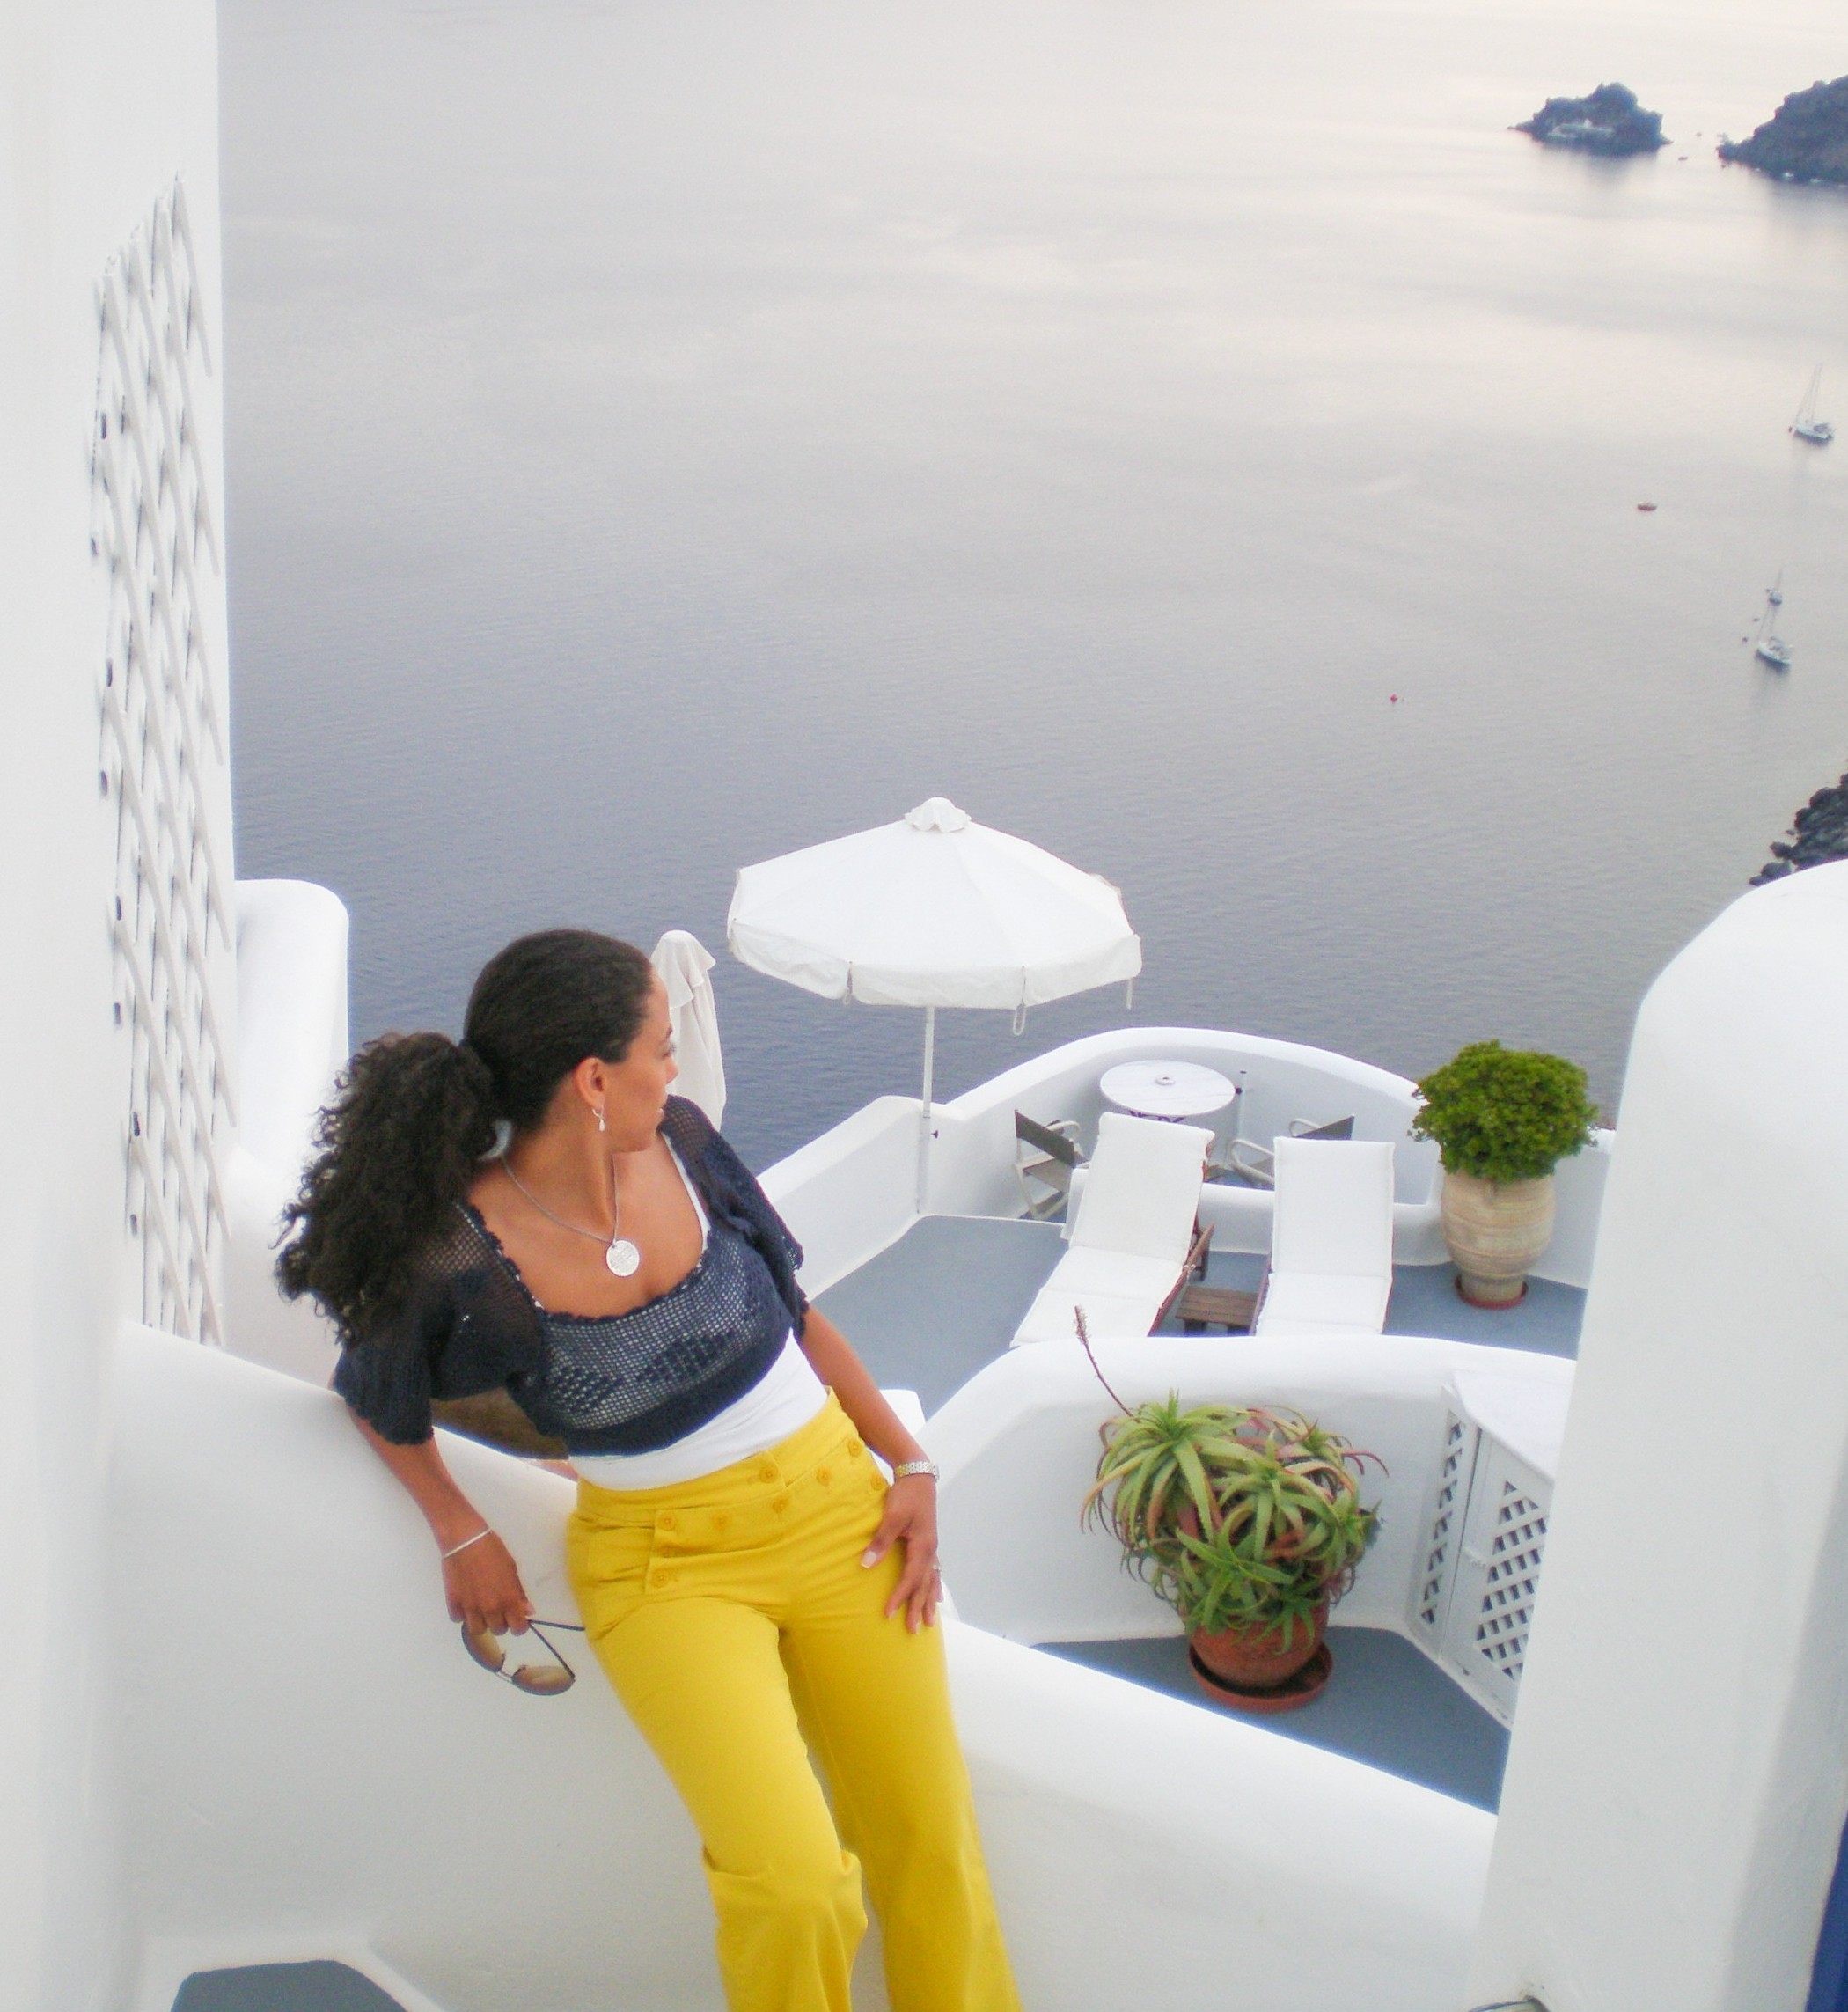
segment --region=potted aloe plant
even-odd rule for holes
[[[1328,1607],[1346,1591],[1378,1526],[1377,1511],[1361,1505],[1358,1488],[1363,1462],[1374,1458],[1295,1413],[1209,1404],[1185,1408],[1172,1392],[1165,1400],[1144,1403],[1105,1425],[1096,1481],[1085,1500],[1084,1518],[1110,1529],[1123,1547],[1126,1560],[1179,1616],[1188,1631],[1194,1676],[1209,1695],[1234,1708],[1276,1713],[1309,1703],[1326,1684],[1332,1659],[1324,1638]]]
[[[1526,1292],[1526,1274],[1551,1239],[1555,1216],[1553,1168],[1590,1142],[1599,1112],[1588,1096],[1585,1070],[1556,1054],[1507,1049],[1493,1040],[1470,1044],[1416,1086],[1423,1103],[1411,1129],[1438,1142],[1444,1172],[1441,1208],[1441,1229],[1458,1273],[1458,1291],[1471,1304],[1493,1308],[1511,1306]]]

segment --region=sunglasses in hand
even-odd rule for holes
[[[584,1633],[580,1624],[529,1621],[525,1634],[504,1639],[485,1629],[476,1633],[465,1621],[460,1630],[464,1646],[474,1663],[528,1694],[539,1696],[561,1695],[576,1683],[575,1671],[546,1633],[546,1629]],[[509,1646],[524,1643],[535,1637],[551,1658],[509,1664]]]

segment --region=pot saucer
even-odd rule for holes
[[[1509,1311],[1522,1304],[1529,1296],[1530,1281],[1523,1278],[1520,1294],[1511,1300],[1485,1300],[1475,1297],[1465,1290],[1463,1279],[1460,1274],[1452,1281],[1457,1296],[1466,1304],[1478,1310],[1496,1311]]]
[[[1255,1690],[1233,1685],[1207,1670],[1190,1646],[1188,1653],[1190,1665],[1198,1685],[1214,1702],[1228,1709],[1252,1715],[1273,1715],[1298,1709],[1314,1701],[1326,1687],[1332,1671],[1332,1653],[1325,1641],[1302,1670],[1286,1682],[1271,1689]]]

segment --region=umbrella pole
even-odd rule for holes
[[[927,1193],[934,1070],[935,1023],[935,1006],[926,1008],[922,1085],[916,1173],[916,1211],[920,1215],[924,1213]]]

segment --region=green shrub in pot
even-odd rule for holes
[[[1441,1221],[1464,1298],[1482,1306],[1509,1307],[1524,1296],[1526,1274],[1551,1237],[1555,1209],[1552,1174],[1557,1163],[1590,1143],[1598,1116],[1582,1068],[1554,1054],[1505,1048],[1498,1040],[1471,1043],[1417,1085],[1422,1103],[1411,1130],[1438,1143],[1445,1173]]]

